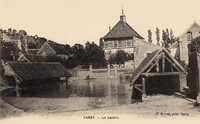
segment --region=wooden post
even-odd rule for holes
[[[90,63],[89,70],[89,78],[92,78],[92,72],[93,74],[92,69],[92,65]]]
[[[156,71],[159,72],[159,59],[158,62],[156,64]]]
[[[118,75],[117,74],[117,65],[115,63],[114,70],[114,76]]]
[[[21,97],[20,88],[19,84],[22,82],[16,77],[15,78],[16,84],[15,89],[16,93],[16,97]]]
[[[145,84],[146,82],[146,78],[144,77],[142,77],[142,87],[143,95],[142,93],[143,97],[146,97],[146,88]]]
[[[162,61],[162,72],[165,72],[165,54],[163,52]]]
[[[67,81],[66,83],[67,78],[66,77],[62,77],[60,78],[61,82],[60,87],[60,92],[63,93],[67,90]]]
[[[110,64],[107,64],[108,73],[108,77],[110,77]]]

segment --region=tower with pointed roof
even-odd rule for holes
[[[128,24],[126,20],[126,15],[124,14],[124,10],[122,7],[122,14],[120,15],[120,19],[116,25],[111,29],[109,27],[109,32],[102,38],[100,40],[102,48],[103,47],[105,54],[106,60],[108,60],[111,54],[112,54],[118,51],[116,50],[123,50],[126,52],[130,53],[134,53],[135,65],[136,68],[142,60],[143,60],[145,56],[144,54],[148,51],[152,51],[156,46],[157,49],[157,46],[149,43],[145,41],[143,37],[138,33]],[[140,49],[140,47],[145,49]]]
[[[118,23],[111,29],[109,31],[103,38],[104,47],[105,53],[111,52],[112,53],[116,52],[117,50],[122,49],[128,52],[133,52],[133,50],[136,40],[144,40],[144,38],[135,31],[126,21],[126,15],[124,14],[124,10],[122,7],[122,14],[120,15],[120,19]],[[108,60],[108,55],[107,58]]]

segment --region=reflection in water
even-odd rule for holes
[[[120,83],[120,81],[118,80],[111,80],[107,79],[109,80],[79,80],[71,82],[60,84],[58,83],[51,86],[46,87],[40,86],[37,88],[33,88],[23,89],[21,92],[23,97],[32,97],[51,98],[86,98],[88,106],[93,107],[111,106],[114,105],[128,104],[131,103],[131,99],[132,89],[129,85],[129,84]],[[13,96],[14,94],[14,90],[9,90],[11,91],[7,92],[6,96]]]

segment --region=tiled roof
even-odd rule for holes
[[[103,37],[104,39],[111,38],[121,38],[132,37],[136,37],[141,39],[145,39],[137,33],[130,25],[127,25],[129,24],[123,21],[119,21],[107,34]]]
[[[42,55],[28,54],[23,55],[31,62],[45,62],[46,61],[44,57]]]
[[[47,79],[56,78],[65,77],[69,77],[71,76],[67,70],[58,62],[50,63],[45,62],[43,63],[35,63],[19,62],[12,63],[14,62],[12,62],[8,64],[12,67],[12,68],[14,71],[22,81],[35,80]]]

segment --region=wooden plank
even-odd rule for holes
[[[142,75],[147,76],[159,76],[170,75],[174,75],[185,74],[182,72],[162,72],[160,73],[142,73]]]

